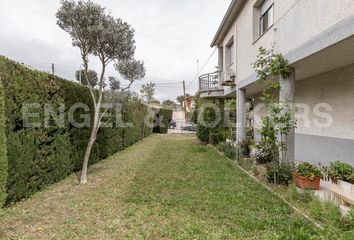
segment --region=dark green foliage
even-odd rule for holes
[[[155,111],[155,121],[153,132],[156,133],[166,134],[168,131],[169,122],[173,119],[172,118],[173,110],[169,109],[154,109]]]
[[[197,125],[197,130],[196,132],[197,136],[202,142],[207,143],[209,142],[209,128],[206,127],[202,125],[202,124],[198,122]]]
[[[291,164],[288,164],[284,163],[280,164],[275,167],[274,168],[274,163],[269,163],[271,164],[266,165],[266,175],[267,179],[270,183],[274,183],[274,170],[276,174],[276,184],[288,185],[292,180],[292,178],[291,173],[293,168]]]
[[[296,165],[294,170],[297,175],[300,176],[308,178],[306,179],[311,179],[311,180],[315,178],[316,177],[322,177],[322,174],[320,169],[313,165],[309,163],[305,162]]]
[[[354,167],[349,164],[341,162],[342,161],[337,161],[335,162],[330,164],[327,170],[327,173],[332,181],[336,183],[339,180],[346,181],[352,183],[354,183]]]
[[[2,78],[1,74],[0,75],[0,208],[2,207],[5,201],[6,197],[6,183],[8,166],[6,150],[6,142],[5,129],[4,108],[4,98],[3,91]],[[0,73],[2,72],[1,65],[0,64]]]
[[[19,64],[0,57],[0,76],[4,89],[4,95],[0,94],[0,133],[2,141],[0,145],[0,206],[4,197],[2,187],[7,176],[3,172],[8,164],[7,191],[7,204],[20,200],[47,186],[64,178],[74,171],[81,170],[84,155],[91,132],[91,128],[89,124],[84,127],[78,127],[71,125],[68,120],[69,110],[73,105],[78,103],[87,105],[89,109],[77,108],[74,112],[73,117],[77,123],[85,122],[84,114],[93,118],[93,104],[87,87],[60,78],[46,73],[31,70]],[[140,102],[125,104],[122,108],[123,120],[134,123],[132,127],[124,128],[121,124],[117,124],[115,111],[110,111],[111,117],[104,121],[112,123],[112,127],[104,127],[99,130],[96,141],[92,149],[89,164],[95,163],[124,148],[133,144],[142,138],[144,129],[146,137],[153,131],[149,128],[143,129],[144,112],[147,112],[147,107]],[[35,111],[39,114],[38,118],[30,118],[31,122],[38,119],[42,126],[35,128],[26,128],[22,114],[22,106],[27,103],[39,103],[41,107]],[[58,115],[60,105],[64,104],[65,121],[62,127],[50,120],[49,127],[44,127],[44,104],[50,104]],[[1,122],[3,115],[1,101],[3,95],[5,100],[5,113],[8,162],[4,161],[5,151],[1,144],[5,144],[5,139],[2,135],[3,128]]]
[[[197,105],[198,113],[196,113],[197,129],[197,136],[202,142],[211,144],[216,145],[221,142],[225,141],[229,134],[228,129],[224,125],[223,127],[224,121],[224,113],[223,109],[224,107],[223,100],[217,101],[219,100],[209,100],[199,99]],[[215,110],[215,106],[219,110],[219,114]],[[217,115],[220,114],[220,116]]]

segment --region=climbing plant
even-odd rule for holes
[[[263,90],[261,99],[264,103],[268,104],[277,103],[278,101],[277,95],[273,94],[280,90],[280,84],[277,77],[279,76],[288,77],[290,73],[290,70],[288,66],[288,62],[281,53],[275,54],[273,49],[267,49],[260,46],[256,61],[252,65],[257,74],[258,82],[263,83],[265,86],[264,90]]]
[[[260,99],[264,103],[265,103],[268,109],[268,116],[264,116],[262,119],[261,132],[260,130],[261,138],[258,144],[258,147],[271,156],[273,160],[273,170],[274,178],[273,176],[274,183],[277,183],[277,175],[280,162],[284,163],[287,149],[286,137],[292,129],[296,128],[296,121],[294,117],[295,109],[286,102],[279,102],[278,93],[281,87],[279,81],[279,75],[285,78],[289,76],[290,72],[287,61],[281,53],[276,54],[273,49],[266,49],[262,47],[259,50],[256,61],[252,65],[258,77],[258,82],[262,83],[265,86]]]

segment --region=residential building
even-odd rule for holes
[[[183,103],[183,109],[186,108],[186,112],[188,113],[193,111],[195,109],[196,105],[196,97],[194,96],[188,96],[190,97],[186,97],[184,102]]]
[[[273,49],[277,53],[282,53],[289,62],[291,73],[287,79],[280,78],[281,89],[278,95],[282,100],[286,99],[297,106],[297,127],[294,132],[289,134],[287,143],[288,153],[288,159],[316,163],[327,164],[332,161],[339,160],[354,164],[354,13],[354,0],[233,0],[210,46],[217,47],[219,59],[217,72],[201,76],[199,80],[200,98],[237,98],[237,139],[242,141],[246,136],[246,115],[245,107],[248,100],[253,102],[257,113],[263,114],[265,110],[256,106],[260,102],[259,98],[264,86],[257,82],[257,76],[251,64],[256,60],[259,48]],[[256,113],[253,120],[255,130],[259,127],[259,118]]]

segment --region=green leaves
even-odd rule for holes
[[[4,96],[4,91],[2,81],[3,83],[4,79],[2,75],[3,70],[1,64],[2,59],[0,57],[0,208],[2,207],[5,201],[6,197],[6,185],[8,172],[7,146],[6,148],[5,123],[5,115]]]
[[[349,164],[341,162],[342,161],[337,161],[335,162],[330,164],[327,170],[327,172],[332,181],[336,183],[339,180],[346,181],[352,183],[354,183],[354,167]]]
[[[19,64],[0,57],[0,140],[0,198],[0,206],[5,201],[5,190],[8,194],[7,199],[8,204],[29,196],[34,193],[80,169],[92,126],[93,103],[90,97],[88,88],[79,84],[65,80],[53,75],[31,70]],[[143,123],[146,113],[146,106],[132,99],[132,94],[125,93],[122,108],[122,117],[126,123],[133,123],[133,127],[125,128],[116,123],[115,113],[110,121],[114,122],[112,128],[101,128],[97,136],[90,159],[89,164],[93,164],[122,149],[133,144],[142,138],[142,131],[146,137],[153,131],[150,127],[143,128]],[[61,103],[65,105],[65,120],[63,128],[55,125],[44,128],[25,128],[23,124],[22,108],[24,103],[37,103],[41,105],[50,104],[54,110],[58,109]],[[73,113],[73,120],[82,123],[82,114],[91,114],[91,127],[74,127],[68,120],[69,108],[78,103],[86,105],[91,111],[80,108]],[[40,123],[43,127],[44,112],[43,108],[38,108],[36,112]],[[1,104],[4,99],[6,108]],[[3,122],[6,121],[6,130]]]
[[[258,81],[264,85],[264,89],[260,98],[268,107],[268,116],[262,118],[261,140],[257,147],[267,156],[271,156],[273,159],[273,163],[271,167],[268,167],[269,179],[274,180],[275,183],[282,182],[288,182],[289,172],[285,170],[286,174],[282,174],[287,167],[281,165],[286,163],[280,163],[281,158],[281,157],[286,156],[286,143],[283,139],[290,131],[296,127],[295,113],[295,109],[287,103],[279,103],[278,94],[281,88],[279,80],[279,77],[286,77],[290,74],[290,70],[288,66],[288,61],[284,58],[282,54],[275,54],[272,48],[269,50],[261,47],[257,56],[257,60],[252,65],[258,77]]]
[[[315,178],[316,177],[322,177],[322,173],[320,169],[313,165],[307,162],[303,163],[302,163],[295,165],[295,173],[299,176],[306,177],[306,178],[311,180]]]
[[[142,61],[132,59],[125,61],[119,62],[114,65],[115,68],[125,80],[129,81],[129,86],[125,89],[128,89],[135,81],[143,79],[145,77],[146,71],[144,64],[144,62]]]
[[[272,48],[269,50],[262,47],[260,47],[258,52],[257,59],[252,65],[254,69],[257,74],[258,80],[261,83],[265,84],[265,88],[262,94],[261,100],[268,104],[275,103],[278,101],[276,93],[280,90],[280,85],[278,79],[275,77],[281,76],[285,77],[289,75],[290,71],[288,65],[288,61],[284,58],[282,54],[275,54]]]
[[[142,96],[147,103],[150,103],[153,99],[153,97],[155,93],[155,83],[151,82],[143,85],[142,86],[142,87],[140,91],[140,92],[142,95]]]

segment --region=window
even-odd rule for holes
[[[228,68],[232,65],[234,64],[235,58],[235,47],[233,39],[233,36],[232,38],[228,44],[227,43],[226,52],[226,67]]]
[[[264,34],[274,23],[274,4],[269,5],[269,2],[271,1],[265,0],[260,6],[260,22],[259,20],[260,26],[260,35]]]

